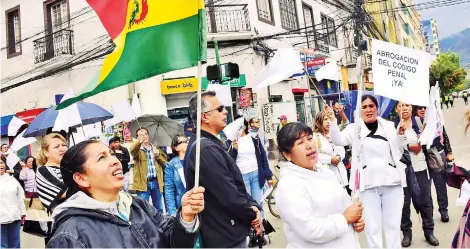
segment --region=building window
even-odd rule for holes
[[[20,7],[19,5],[15,7],[5,11],[6,21],[6,27],[7,49],[7,58],[11,58],[16,56],[21,55],[22,51],[21,40],[21,30],[20,11]]]
[[[338,47],[337,40],[336,29],[334,21],[334,19],[327,16],[323,14],[321,14],[322,29],[322,33],[326,35],[327,35],[329,45],[334,47]]]
[[[289,30],[293,30],[298,29],[299,26],[298,22],[296,6],[295,0],[279,0],[279,4],[281,20],[281,24],[284,29]]]
[[[315,48],[315,25],[312,7],[304,3],[302,5],[303,16],[304,18],[307,35],[308,43],[308,47],[313,48]]]
[[[68,0],[51,0],[44,3],[45,21],[45,26],[46,32],[50,34],[55,32],[69,27],[69,17],[70,19],[68,8]]]
[[[275,24],[273,15],[273,11],[272,0],[256,0],[258,11],[258,18],[259,20],[269,24],[273,25]]]

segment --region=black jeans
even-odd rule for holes
[[[464,99],[463,97],[465,105],[468,105],[468,98],[464,97]],[[442,108],[441,107],[441,109],[442,109]]]
[[[431,179],[428,179],[427,171],[422,171],[420,172],[415,172],[418,184],[420,188],[421,205],[419,210],[422,221],[422,227],[425,235],[433,234],[434,227],[433,214],[433,209],[431,191]],[[404,205],[402,210],[401,227],[402,234],[411,236],[412,232],[411,209],[411,196],[409,188],[405,186],[404,191]]]
[[[438,204],[441,215],[444,213],[447,214],[448,212],[448,205],[447,184],[447,173],[444,169],[438,172],[437,172],[430,170],[431,176],[435,186],[437,197]]]

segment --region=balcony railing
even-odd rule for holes
[[[66,54],[70,54],[70,55],[74,53],[73,36],[73,30],[63,29],[53,33],[40,38],[33,41],[34,49],[34,63],[40,63],[59,56]]]
[[[207,29],[208,33],[238,32],[243,31],[250,31],[251,29],[248,8],[248,4],[235,4],[231,5],[220,5],[206,6],[206,13]]]
[[[325,34],[316,32],[315,38],[315,50],[316,50],[323,53],[328,54],[330,53],[329,49],[328,40],[328,36],[325,32]]]

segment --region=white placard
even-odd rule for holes
[[[375,94],[379,95],[410,104],[422,106],[428,106],[429,102],[429,70],[431,58],[429,53],[409,48],[378,40],[372,40],[372,71],[374,82],[374,90]]]

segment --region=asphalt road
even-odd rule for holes
[[[464,135],[464,122],[463,115],[466,108],[462,99],[457,99],[453,108],[448,109],[444,109],[444,113],[446,124],[446,129],[450,138],[453,150],[453,154],[457,164],[466,168],[470,168],[470,135]],[[442,223],[440,219],[440,215],[436,209],[434,213],[435,229],[435,236],[440,240],[440,244],[439,248],[449,248],[457,227],[459,221],[463,211],[463,207],[458,207],[454,204],[458,194],[457,189],[448,188],[449,204],[449,209],[450,223]],[[269,213],[267,205],[265,205],[265,213],[266,217],[276,229],[276,233],[269,235],[270,244],[266,248],[286,248],[287,242],[283,232],[282,223],[280,219],[274,217]],[[416,214],[412,212],[413,230],[413,240],[411,248],[427,248],[431,246],[425,240],[421,228],[421,222]],[[21,242],[22,248],[44,248],[44,239],[22,233],[21,238]],[[369,247],[363,233],[358,237],[360,237],[361,246],[365,248]],[[436,201],[434,185],[433,188],[434,207],[438,206]]]

